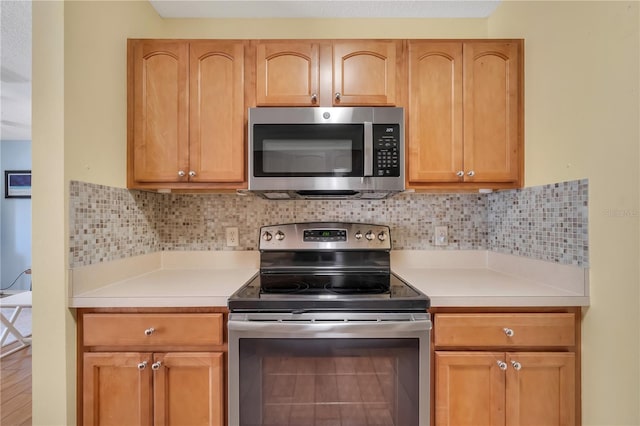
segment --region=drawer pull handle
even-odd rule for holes
[[[515,361],[511,361],[511,363],[514,369],[517,371],[521,370],[522,366],[519,362]]]
[[[158,362],[153,363],[151,368],[155,371],[156,370],[157,370],[162,366],[161,361],[156,361]]]
[[[144,333],[147,337],[148,336],[152,335],[155,331],[156,330],[152,327],[149,328],[144,331]]]
[[[497,364],[500,369],[500,370],[504,371],[506,370],[508,366],[506,362],[498,360],[497,363]]]
[[[143,361],[137,364],[138,371],[139,370],[141,371],[145,369],[147,365],[147,361]]]
[[[512,329],[508,328],[504,327],[506,328],[503,328],[504,332],[505,333],[507,337],[513,337],[514,335],[514,331]]]

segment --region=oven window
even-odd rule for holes
[[[298,176],[327,177],[363,176],[363,125],[349,124],[270,125],[263,125],[255,124],[254,129],[254,175],[265,177],[294,177]]]
[[[405,426],[418,425],[419,405],[419,339],[240,339],[240,426],[263,426],[346,425],[363,426],[372,425]]]

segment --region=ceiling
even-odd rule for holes
[[[207,1],[193,0],[149,0],[160,16],[164,18],[405,18],[469,18],[488,17],[495,9],[501,0],[351,0],[325,0],[321,1],[305,0],[211,0]]]
[[[1,121],[0,132],[0,140],[31,140],[31,1],[0,0],[0,117]]]
[[[357,18],[480,18],[489,16],[499,4],[500,0],[324,0],[279,0],[148,0],[162,18]],[[0,0],[0,140],[31,140],[31,0]]]

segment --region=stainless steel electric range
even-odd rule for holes
[[[327,424],[410,426],[427,425],[429,417],[429,335],[430,331],[429,298],[394,274],[390,268],[391,236],[389,226],[357,223],[316,222],[264,226],[260,231],[260,273],[229,298],[229,424],[233,426]]]

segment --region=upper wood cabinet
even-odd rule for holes
[[[396,56],[398,48],[402,43],[398,41],[369,40],[343,41],[261,41],[256,46],[256,105],[261,106],[352,106],[385,105],[392,106],[396,104]]]
[[[158,188],[197,189],[241,187],[245,180],[244,163],[245,157],[244,42],[219,41],[129,40],[129,77],[128,187],[153,189]]]
[[[414,188],[506,188],[522,186],[523,180],[523,45],[522,40],[492,41],[436,41],[410,40],[409,45],[409,95],[407,153],[408,186]]]
[[[319,104],[319,44],[310,42],[271,42],[265,41],[256,45],[256,105],[261,106],[280,105],[303,106],[315,105]]]

